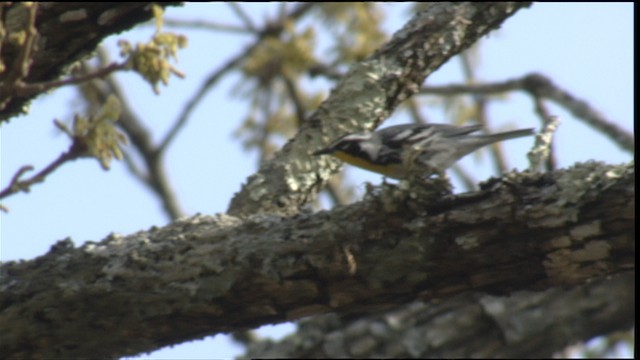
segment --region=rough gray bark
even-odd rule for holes
[[[93,357],[108,358],[131,355],[217,333],[235,331],[329,312],[358,313],[402,305],[416,299],[445,301],[453,296],[470,292],[505,294],[523,290],[542,290],[560,286],[574,286],[634,269],[634,166],[618,168],[592,163],[547,175],[513,176],[509,183],[498,182],[477,193],[439,199],[425,198],[419,187],[403,191],[391,187],[366,197],[362,202],[325,212],[287,217],[260,215],[242,220],[224,215],[195,217],[125,237],[115,236],[74,249],[67,240],[55,245],[48,255],[29,261],[1,265],[0,324],[11,324],[11,331],[0,334],[0,346],[9,358]],[[628,288],[608,306],[629,315]]]
[[[295,333],[278,342],[264,341],[253,343],[243,358],[549,358],[568,345],[598,336],[634,326],[635,312],[634,271],[618,275],[602,278],[569,288],[555,287],[540,292],[519,291],[503,298],[475,293],[463,294],[445,301],[417,302],[384,313],[347,318],[332,314],[314,317],[312,321],[303,320]]]

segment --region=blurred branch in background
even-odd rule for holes
[[[508,80],[501,82],[495,82],[484,84],[437,86],[427,86],[422,89],[421,93],[427,95],[455,96],[461,94],[472,94],[495,95],[518,91],[524,91],[532,97],[534,102],[540,100],[549,100],[566,109],[575,116],[610,139],[614,143],[627,152],[634,152],[634,140],[633,135],[618,126],[616,122],[612,121],[596,110],[594,106],[558,86],[549,78],[541,74],[533,73],[517,79]]]

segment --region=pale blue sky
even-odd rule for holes
[[[633,4],[597,3],[580,4],[536,3],[529,9],[520,11],[482,42],[480,77],[485,80],[505,80],[533,72],[545,73],[557,84],[593,105],[610,119],[626,129],[633,130]],[[44,254],[55,241],[69,237],[78,245],[87,240],[99,241],[112,232],[127,234],[167,223],[156,198],[128,175],[122,164],[116,163],[109,172],[103,172],[96,161],[80,160],[62,167],[43,184],[35,185],[30,193],[12,196],[4,202],[12,212],[0,215],[0,257],[3,261],[32,258]],[[167,168],[180,203],[187,214],[201,213],[208,214],[225,211],[229,200],[256,166],[256,154],[246,153],[231,135],[248,106],[228,92],[238,82],[235,76],[225,80],[219,90],[207,96],[169,151]],[[241,51],[251,38],[240,36],[220,38],[201,31],[188,33],[190,46],[179,54],[180,62],[176,65],[188,75],[185,80],[175,79],[157,96],[134,74],[119,76],[137,112],[147,120],[158,140],[175,120],[183,104],[196,90],[205,74],[229,57]],[[0,128],[0,187],[4,188],[17,169],[28,163],[40,170],[68,147],[67,139],[56,132],[51,122],[55,118],[67,120],[76,108],[73,90],[64,89],[34,101],[30,115],[15,119]],[[613,163],[627,162],[633,158],[565,112],[552,105],[551,110],[563,120],[556,141],[561,167],[592,159]],[[159,359],[229,358],[239,353],[224,336],[188,343],[140,357]],[[520,127],[539,127],[529,99],[522,95],[513,95],[490,109],[493,118],[505,124],[516,124]],[[180,8],[168,8],[167,17],[191,19],[215,19],[227,23],[239,23],[224,3],[192,3]],[[448,84],[461,79],[459,61],[455,58],[428,79],[430,84]],[[520,169],[527,167],[524,156],[532,141],[518,140],[507,148],[512,163]],[[388,4],[388,29],[398,29],[404,22],[406,4]],[[240,4],[259,22],[267,11],[273,11],[277,4],[246,4]],[[380,183],[381,176],[350,168],[348,172],[357,185],[365,182]],[[112,46],[118,38],[146,40],[153,28],[145,27],[108,39]],[[481,180],[491,176],[486,162],[481,162],[476,174]],[[431,119],[444,122],[445,115],[425,109]],[[398,113],[386,125],[408,121]],[[475,158],[469,157],[464,161],[472,165]]]

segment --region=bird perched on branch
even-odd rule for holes
[[[471,134],[481,129],[481,125],[459,126],[444,124],[406,124],[388,127],[375,132],[355,133],[344,135],[327,147],[312,154],[319,155],[330,154],[349,164],[396,179],[406,179],[409,175],[418,171],[425,176],[429,176],[435,173],[441,174],[464,156],[482,147],[499,141],[527,136],[534,134],[533,129],[524,129],[493,134]]]

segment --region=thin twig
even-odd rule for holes
[[[248,47],[241,53],[231,59],[209,76],[195,93],[195,94],[187,103],[176,121],[158,147],[158,151],[162,153],[168,148],[179,132],[185,125],[193,112],[197,106],[207,94],[209,89],[215,85],[222,77],[235,68],[258,47],[265,36],[269,35],[276,36],[283,30],[282,26],[277,27],[273,24],[267,24],[258,37],[255,42]],[[295,20],[302,16],[315,6],[313,3],[303,3],[293,9],[288,18]]]
[[[95,71],[91,73],[86,74],[65,79],[39,83],[27,84],[18,85],[15,89],[17,96],[29,96],[44,92],[56,88],[69,85],[76,85],[88,81],[100,78],[104,78],[114,72],[117,71],[126,69],[127,65],[125,61],[122,63],[113,63],[106,67]]]
[[[462,93],[471,93],[488,95],[499,94],[511,91],[521,90],[525,89],[522,83],[522,79],[517,79],[513,80],[509,80],[502,82],[487,84],[456,84],[441,86],[428,86],[422,87],[419,93],[426,95],[458,95]]]
[[[529,170],[532,172],[537,172],[542,170],[543,163],[546,165],[547,170],[553,170],[555,167],[555,160],[551,158],[552,152],[553,137],[560,123],[559,117],[545,115],[543,126],[536,136],[534,147],[529,152],[527,155],[530,162],[530,166]],[[546,109],[544,109],[544,104],[540,104],[540,112],[547,115]]]
[[[456,95],[462,93],[491,94],[497,94],[512,91],[526,91],[535,98],[540,97],[550,100],[567,109],[575,116],[607,136],[617,145],[628,152],[634,152],[634,140],[633,135],[605,117],[585,101],[575,97],[555,84],[546,76],[534,73],[520,78],[497,83],[477,85],[455,85],[422,87],[420,94],[437,95]]]
[[[301,126],[305,121],[306,116],[306,112],[307,112],[303,103],[297,87],[293,80],[285,74],[281,74],[282,79],[289,94],[289,96],[294,106],[297,122],[297,127]]]
[[[245,34],[253,34],[253,32],[242,27],[235,25],[224,24],[220,24],[208,21],[198,20],[194,20],[190,21],[177,19],[164,19],[164,25],[171,27],[189,28],[194,29],[200,30],[223,31],[232,33]]]
[[[255,33],[257,32],[256,27],[253,22],[252,20],[246,12],[236,2],[230,2],[228,4],[236,15],[243,21],[246,28]]]
[[[476,109],[475,113],[477,123],[480,124],[485,131],[489,131],[489,122],[487,114],[487,98],[482,94],[471,94]],[[475,69],[472,63],[471,54],[473,47],[464,51],[459,55],[462,63],[463,72],[467,83],[472,84],[476,82]],[[505,173],[507,168],[505,157],[500,144],[498,143],[493,143],[489,148],[495,169],[496,173],[501,174]]]
[[[526,90],[539,96],[550,100],[567,109],[576,117],[583,120],[589,125],[607,136],[616,144],[623,149],[629,152],[634,152],[634,135],[623,129],[600,113],[587,102],[577,98],[555,84],[551,80],[545,76],[537,74],[532,74],[523,79]]]
[[[149,132],[144,126],[139,117],[135,114],[127,101],[123,91],[113,77],[108,77],[107,82],[110,91],[118,97],[121,103],[122,113],[119,124],[130,139],[134,149],[137,151],[145,166],[146,174],[141,171],[132,172],[141,182],[158,195],[167,216],[171,219],[176,219],[180,217],[184,214],[171,186],[163,164],[163,154],[160,147],[154,145]]]
[[[83,155],[82,146],[74,142],[71,146],[69,150],[63,153],[54,161],[42,170],[30,178],[25,180],[20,180],[20,177],[25,173],[33,169],[33,167],[28,165],[20,168],[12,178],[11,182],[4,190],[0,191],[0,199],[4,198],[21,191],[28,192],[31,186],[37,183],[43,182],[49,174],[65,163],[77,159]]]
[[[20,168],[12,178],[10,182],[9,187],[13,187],[17,185],[19,182],[20,177],[27,172],[31,171],[35,168],[31,165],[25,165]]]
[[[159,152],[165,152],[168,147],[175,138],[179,132],[185,125],[196,107],[205,96],[210,88],[214,85],[226,74],[240,64],[247,54],[247,53],[238,55],[230,60],[220,68],[212,73],[205,81],[196,92],[194,96],[190,99],[184,107],[178,119],[167,133],[167,134],[158,147]]]
[[[121,115],[117,125],[128,137],[131,145],[125,149],[125,164],[130,170],[132,175],[144,185],[158,195],[168,218],[173,219],[180,217],[183,213],[175,197],[162,164],[163,159],[153,141],[149,132],[144,126],[142,121],[134,112],[130,105],[126,95],[112,76],[107,76],[101,86],[96,82],[89,82],[83,83],[82,94],[89,105],[105,103],[108,93],[116,96],[120,103]],[[101,63],[108,61],[108,56],[103,52],[98,52]],[[141,159],[141,167],[136,167],[131,158],[135,156]]]
[[[558,118],[550,114],[542,99],[543,98],[535,97],[535,110],[538,115],[543,121],[543,125],[542,130],[536,138],[536,143],[534,146],[537,148],[544,146],[546,154],[542,160],[544,160],[544,164],[546,171],[554,171],[557,167],[557,161],[555,155],[553,144],[552,137],[560,123]],[[544,143],[541,138],[547,138]],[[538,164],[537,166],[538,170],[542,164]]]
[[[129,151],[125,151],[123,154],[123,159],[125,164],[129,170],[132,175],[148,186],[152,185],[149,179],[148,174],[143,171],[135,162],[132,157]]]

